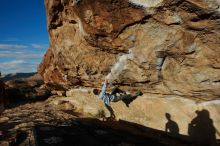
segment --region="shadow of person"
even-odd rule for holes
[[[189,123],[188,128],[188,133],[190,137],[191,140],[201,146],[215,146],[216,144],[216,140],[215,133],[216,131],[212,120],[209,116],[209,114],[208,110],[204,109],[200,111],[196,111],[197,116]]]
[[[171,120],[171,115],[168,113],[166,113],[165,116],[168,121],[167,122],[165,125],[165,132],[166,132],[173,136],[178,136],[179,134],[179,129],[178,125],[175,121]]]

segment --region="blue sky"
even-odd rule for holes
[[[41,61],[44,54],[49,45],[48,33],[46,26],[46,17],[44,5],[44,0],[1,0],[0,11],[0,70],[3,74],[21,72],[33,72],[37,71],[37,66]]]

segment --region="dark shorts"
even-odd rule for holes
[[[116,96],[115,97],[112,101],[113,102],[117,102],[121,100],[130,99],[133,97],[129,94],[126,95]]]

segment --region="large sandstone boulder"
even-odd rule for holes
[[[170,132],[173,136],[184,135],[189,137],[189,139],[201,141],[212,136],[216,136],[216,138],[220,138],[219,132],[220,128],[220,111],[220,103],[218,100],[202,102],[195,101],[191,99],[185,99],[178,96],[170,95],[144,94],[144,95],[137,98],[137,99],[130,103],[128,108],[122,101],[115,103],[110,103],[115,113],[117,121],[120,119],[141,124],[158,130],[165,131]],[[94,96],[90,88],[82,88],[78,89],[72,89],[66,92],[66,97],[58,97],[51,101],[51,104],[56,105],[59,107],[60,103],[70,103],[75,106],[73,111],[83,113],[88,116],[96,117],[101,119],[110,116],[109,111],[105,107],[103,102],[96,96]],[[197,129],[193,129],[190,125],[193,123]]]
[[[156,0],[155,1],[149,0],[84,0],[77,1],[63,0],[45,0],[45,4],[47,12],[47,17],[48,29],[50,37],[50,46],[38,70],[47,84],[59,86],[68,88],[72,86],[79,86],[98,87],[102,81],[106,78],[112,83],[124,85],[130,90],[139,88],[146,91],[161,94],[171,94],[186,97],[195,97],[203,99],[211,99],[218,98],[220,94],[220,16],[220,2],[217,0]]]
[[[71,91],[67,92],[67,96],[56,103],[71,103],[80,112],[87,113],[94,116],[108,116],[108,112],[105,108],[103,103],[98,98],[91,94],[91,88],[100,87],[102,81],[108,79],[110,83],[120,85],[123,90],[131,92],[140,90],[145,94],[141,97],[136,99],[128,108],[121,102],[111,104],[114,110],[117,118],[142,124],[155,129],[166,131],[166,123],[173,123],[175,126],[174,131],[184,135],[188,135],[196,141],[200,135],[200,140],[213,139],[215,135],[219,138],[220,125],[219,121],[220,105],[219,107],[220,87],[220,4],[219,0],[70,0],[45,0],[45,4],[47,12],[47,17],[48,29],[50,37],[50,47],[47,51],[42,62],[39,67],[38,71],[42,76],[45,82],[58,90],[62,88],[81,87],[89,87],[88,92],[79,88]],[[198,126],[197,131],[192,128],[196,120]],[[211,138],[206,136],[208,135],[214,136]]]

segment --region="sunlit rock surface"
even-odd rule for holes
[[[99,87],[100,89],[102,80],[108,79],[110,83],[119,85],[124,90],[130,92],[140,90],[145,94],[131,103],[129,109],[121,102],[111,104],[114,110],[117,118],[142,124],[148,127],[162,130],[166,130],[165,125],[169,121],[180,129],[175,128],[173,129],[183,135],[201,135],[200,140],[213,139],[214,135],[219,138],[220,122],[219,116],[220,110],[219,99],[220,91],[220,2],[216,0],[131,0],[82,0],[78,1],[58,0],[45,0],[45,4],[47,12],[48,31],[50,36],[50,47],[45,55],[43,60],[39,67],[38,71],[42,76],[45,82],[58,90],[82,87],[83,91],[79,89],[70,90],[65,98],[59,98],[59,100],[66,100],[65,107],[71,102],[79,112],[86,113],[97,117],[108,116],[108,112],[101,101],[91,93],[92,88]],[[193,134],[191,125],[193,125],[194,121],[203,121],[198,124],[207,125],[205,128],[199,127],[198,129],[211,133],[211,138],[201,132],[197,131]],[[64,101],[53,102],[56,105]],[[84,87],[88,87],[88,91],[84,89]],[[196,140],[198,137],[192,137]]]
[[[219,1],[215,0],[180,0],[176,1],[166,0],[159,0],[155,1],[149,0],[98,0],[94,1],[90,0],[73,1],[63,0],[45,0],[47,15],[48,28],[50,36],[50,46],[39,68],[39,72],[47,83],[53,85],[59,85],[63,87],[80,86],[99,87],[101,82],[107,77],[113,83],[130,86],[144,90],[161,94],[172,94],[187,97],[206,99],[214,98],[218,98],[220,94],[220,38],[220,26]]]
[[[220,136],[219,134],[220,126],[220,117],[219,113],[220,109],[220,101],[218,100],[202,102],[196,102],[190,99],[185,99],[178,96],[168,95],[164,96],[155,94],[144,94],[143,96],[139,97],[131,103],[128,108],[122,101],[111,104],[116,116],[116,119],[119,120],[119,119],[137,123],[159,130],[166,131],[166,124],[169,123],[167,127],[173,136],[178,136],[178,134],[192,136],[197,135],[199,140],[205,139],[214,134],[219,140]],[[93,95],[91,89],[73,89],[67,92],[67,97],[57,97],[55,100],[51,101],[51,104],[56,105],[61,105],[64,103],[71,103],[74,107],[75,111],[86,114],[90,116],[99,118],[101,119],[109,116],[109,112],[105,107],[103,103],[98,97]],[[191,129],[190,124],[191,122],[195,124],[199,130],[204,132],[199,132],[198,129]],[[172,133],[176,130],[174,124],[175,122],[179,131],[176,133]],[[167,119],[166,114],[170,114],[170,120]],[[194,134],[190,135],[190,131],[194,131]]]

